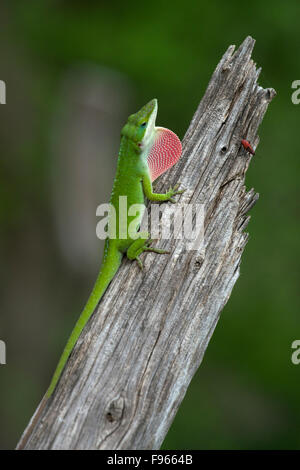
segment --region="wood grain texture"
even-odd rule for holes
[[[155,246],[171,250],[171,255],[143,254],[145,270],[141,273],[136,264],[124,259],[120,269],[84,330],[69,360],[54,394],[39,413],[32,426],[25,431],[22,445],[29,449],[153,449],[159,448],[173,420],[192,378],[200,364],[221,312],[239,275],[241,256],[248,238],[244,230],[249,220],[248,212],[259,198],[253,189],[247,192],[244,185],[245,174],[251,159],[240,144],[242,138],[247,138],[256,149],[258,142],[257,131],[269,103],[275,94],[274,89],[263,89],[257,84],[258,72],[251,58],[254,40],[248,36],[236,52],[234,46],[229,47],[217,67],[183,140],[183,155],[178,164],[160,178],[155,190],[159,193],[178,181],[188,190],[179,198],[181,203],[205,204],[205,255],[187,250],[184,240],[160,240]]]

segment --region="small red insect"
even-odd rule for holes
[[[255,155],[255,153],[249,141],[248,141],[244,139],[243,140],[242,138],[241,143],[246,151],[247,152],[248,152],[253,155]]]

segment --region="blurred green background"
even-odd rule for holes
[[[217,326],[202,364],[192,382],[163,446],[170,449],[280,449],[300,447],[299,421],[300,417],[299,382],[300,367],[291,363],[291,342],[300,337],[299,287],[299,121],[300,107],[291,103],[291,82],[300,78],[299,35],[300,1],[256,0],[242,5],[240,1],[185,1],[119,2],[34,0],[2,1],[0,8],[0,79],[7,83],[7,105],[0,105],[0,200],[1,254],[0,338],[7,344],[7,364],[0,366],[0,448],[13,448],[45,391],[65,342],[91,289],[99,265],[101,246],[95,235],[95,206],[108,200],[116,162],[120,128],[129,114],[155,96],[159,102],[159,125],[167,126],[182,137],[205,90],[211,75],[229,44],[239,45],[250,33],[257,41],[253,56],[263,73],[259,81],[264,87],[274,87],[277,93],[259,130],[260,144],[247,175],[247,188],[255,187],[261,198],[251,213],[250,239],[243,256],[241,275]]]

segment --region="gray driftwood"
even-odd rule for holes
[[[136,264],[124,259],[122,266],[84,330],[68,362],[54,395],[44,407],[37,410],[36,415],[24,433],[18,447],[29,449],[154,449],[159,448],[174,418],[192,378],[200,364],[221,312],[239,275],[241,256],[247,241],[247,235],[244,230],[249,220],[248,212],[259,198],[254,190],[246,191],[244,184],[246,170],[252,157],[241,147],[241,139],[246,138],[256,147],[258,143],[257,131],[269,103],[275,94],[274,89],[263,89],[257,83],[259,72],[251,58],[254,40],[249,36],[235,53],[233,45],[229,47],[217,67],[183,140],[183,155],[179,163],[163,176],[155,189],[162,191],[178,181],[188,190],[179,198],[181,203],[205,203],[206,210],[205,227],[205,255],[186,250],[185,242],[180,240],[160,241],[157,246],[171,250],[171,255],[162,256],[150,253],[144,255],[145,271],[141,272]]]

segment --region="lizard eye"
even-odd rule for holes
[[[140,127],[144,128],[145,126],[146,128],[147,122],[143,122],[145,123],[142,123]]]

